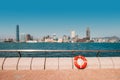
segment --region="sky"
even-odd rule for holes
[[[86,28],[89,27],[91,31],[91,37],[105,37],[116,36],[120,37],[120,1],[118,0],[0,0],[0,38],[11,37],[11,38],[15,38],[16,34],[16,25],[19,24],[20,28],[20,33],[30,34],[35,37],[38,38],[43,36],[56,34],[56,35],[60,37],[64,35],[70,35],[70,33],[73,29],[80,38],[85,37]]]

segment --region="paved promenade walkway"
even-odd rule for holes
[[[85,69],[83,70],[19,70],[21,71],[17,70],[6,70],[0,71],[0,80],[120,80],[120,69]]]

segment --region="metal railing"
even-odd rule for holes
[[[18,50],[0,50],[0,52],[17,52],[19,56],[20,57],[21,57],[21,53],[24,52],[46,52],[44,53],[51,52],[61,52],[59,53],[68,52],[72,52],[70,53],[79,52],[87,52],[85,53],[89,52],[93,52],[97,53],[96,56],[97,57],[98,57],[100,53],[105,52],[120,52],[120,50],[31,50],[33,49],[27,50],[22,50],[24,49],[20,50],[22,49]]]

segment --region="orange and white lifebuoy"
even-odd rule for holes
[[[74,65],[79,69],[84,69],[87,65],[87,60],[84,56],[78,55],[80,56],[75,56],[74,59]]]

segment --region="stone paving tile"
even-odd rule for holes
[[[59,69],[72,69],[72,65],[73,61],[72,63],[72,58],[59,58]]]
[[[58,58],[46,58],[46,62],[45,67],[46,70],[52,69],[53,70],[57,70],[58,68]]]
[[[0,80],[120,80],[120,69],[89,69],[79,70],[75,70],[71,69],[73,70],[4,70],[0,71]]]
[[[107,69],[110,68],[114,68],[113,62],[111,58],[112,57],[99,57],[100,63],[100,68],[104,69],[103,68],[105,69],[106,67]]]
[[[115,69],[120,68],[120,57],[112,57],[113,63],[114,63],[114,67]]]
[[[44,70],[44,68],[45,58],[33,58],[32,63],[32,68],[30,69],[35,70]]]
[[[3,70],[17,70],[17,65],[19,58],[6,58],[6,59],[3,66]]]
[[[20,58],[18,65],[18,70],[30,70],[31,62],[32,58]]]
[[[94,57],[86,57],[87,61],[87,67],[85,68],[90,69],[99,69],[100,68],[100,64],[98,60],[98,58]]]

